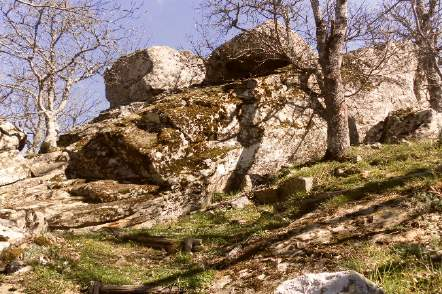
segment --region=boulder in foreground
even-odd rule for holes
[[[279,285],[274,294],[344,294],[342,293],[350,294],[383,294],[384,291],[358,273],[351,271],[345,272],[328,273],[306,274],[295,279],[286,281]]]

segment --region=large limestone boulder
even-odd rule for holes
[[[391,143],[397,143],[404,139],[431,139],[438,140],[442,130],[442,114],[430,109],[418,111],[414,111],[411,109],[402,109],[393,112],[383,121],[373,127],[370,133],[370,136],[365,139],[370,143],[376,142]]]
[[[24,148],[26,141],[26,134],[24,133],[12,124],[8,122],[4,121],[0,121],[0,152],[6,151],[17,150],[21,150]]]
[[[179,52],[175,49],[165,46],[154,46],[122,57],[115,62],[112,67],[105,72],[106,93],[106,97],[112,107],[123,105],[138,101],[153,101],[156,95],[165,91],[180,89],[199,84],[204,80],[205,74],[204,61],[188,51]]]
[[[350,294],[383,294],[384,291],[358,273],[350,271],[346,272],[326,273],[306,274],[291,280],[286,281],[277,287],[275,294],[339,294],[343,293]]]
[[[297,34],[290,30],[287,32],[282,24],[278,24],[276,29],[273,21],[268,21],[253,29],[238,35],[231,40],[225,43],[213,51],[206,63],[207,71],[206,82],[211,83],[218,83],[240,78],[247,78],[255,76],[260,76],[272,73],[277,69],[289,65],[292,61],[301,66],[309,64],[315,60],[315,54],[308,44]]]
[[[104,180],[108,179],[143,184],[155,184],[172,191],[180,191],[181,195],[201,204],[205,203],[213,192],[229,191],[239,189],[246,183],[247,175],[256,183],[279,170],[283,166],[296,162],[304,162],[321,156],[325,148],[326,131],[324,122],[318,119],[308,107],[308,101],[297,87],[285,85],[290,76],[278,74],[220,86],[192,89],[172,95],[163,95],[159,101],[147,105],[137,104],[112,110],[102,115],[94,123],[83,126],[61,137],[59,142],[70,154],[70,161],[67,171],[69,177],[93,180]]]
[[[344,79],[350,118],[349,122],[352,142],[354,144],[370,142],[373,132],[377,132],[372,128],[380,122],[385,120],[390,113],[397,110],[409,108],[417,111],[429,108],[427,93],[423,86],[418,83],[419,77],[417,73],[417,60],[413,45],[406,43],[393,43],[386,46],[381,46],[359,49],[345,55],[343,65],[343,79]]]

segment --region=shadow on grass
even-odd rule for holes
[[[393,177],[380,181],[372,181],[367,183],[360,187],[354,189],[338,191],[334,191],[322,193],[318,193],[312,197],[307,199],[302,199],[292,204],[297,207],[297,211],[293,216],[294,218],[298,218],[317,209],[322,204],[327,201],[331,200],[337,196],[344,196],[347,202],[360,200],[371,194],[381,194],[395,191],[397,188],[402,187],[407,183],[416,179],[429,178],[435,178],[435,176],[430,169],[415,169],[402,176]]]
[[[258,253],[264,251],[272,245],[276,243],[288,240],[292,237],[314,228],[320,225],[325,226],[338,224],[344,221],[358,216],[362,216],[370,214],[384,207],[394,207],[409,197],[403,192],[404,196],[398,198],[385,201],[344,215],[325,222],[320,222],[303,225],[298,227],[283,229],[269,237],[263,238],[250,244],[243,249],[240,255],[234,258],[223,258],[218,261],[208,263],[198,269],[193,269],[186,272],[170,276],[160,280],[146,284],[146,286],[152,287],[173,282],[178,279],[192,276],[207,270],[220,270],[228,268],[236,264],[249,259]],[[374,193],[380,194],[395,190],[396,188],[404,185],[408,182],[420,178],[434,178],[434,174],[428,169],[416,169],[403,176],[394,177],[381,181],[372,181],[359,188],[345,191],[339,191],[339,195],[345,195],[351,200],[358,200],[362,199],[368,195]],[[324,196],[318,199],[309,199],[300,204],[299,217],[315,210],[324,202],[333,198],[337,193]],[[236,244],[244,244],[246,240],[250,237],[250,231],[248,231],[246,225],[244,233],[229,237],[229,242],[231,245]],[[395,231],[394,229],[387,229],[379,231],[373,232],[368,231],[357,234],[357,240],[370,239],[373,235],[381,233],[391,233]],[[404,222],[414,219],[417,215],[411,214]],[[211,238],[215,235],[207,234],[199,236],[202,238]],[[356,238],[354,237],[339,240],[340,243]],[[282,223],[280,227],[276,226],[272,229],[282,228]]]

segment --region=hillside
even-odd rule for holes
[[[442,176],[441,147],[429,141],[416,141],[393,145],[363,145],[352,149],[353,162],[320,162],[286,168],[271,180],[276,185],[297,176],[314,177],[314,189],[309,193],[295,193],[274,204],[254,204],[252,192],[236,194],[217,194],[212,205],[206,209],[148,229],[118,229],[84,233],[54,232],[36,236],[24,247],[2,252],[2,260],[12,260],[19,256],[25,263],[33,267],[32,271],[10,276],[1,276],[2,288],[17,288],[12,293],[77,293],[87,288],[92,280],[114,285],[146,285],[152,293],[180,293],[184,292],[223,293],[272,293],[278,284],[301,273],[349,270],[358,271],[390,293],[440,293],[442,289],[442,245],[440,235],[442,228]],[[156,250],[143,243],[147,236],[159,236],[174,240],[189,238],[202,239],[202,246],[194,252]],[[132,242],[118,237],[124,232]],[[243,199],[247,196],[250,202]]]

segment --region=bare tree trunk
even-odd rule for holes
[[[36,124],[32,129],[33,136],[31,145],[30,146],[30,152],[35,154],[38,153],[40,146],[42,143],[44,139],[45,135],[45,119],[42,115],[38,114],[38,120]]]
[[[442,112],[442,83],[441,78],[437,71],[435,67],[438,66],[432,53],[431,54],[421,53],[421,58],[419,58],[422,68],[424,72],[427,83],[427,87],[429,96],[429,101],[431,108],[439,112]]]
[[[54,151],[57,149],[57,134],[58,124],[56,119],[56,115],[52,112],[51,111],[47,111],[43,114],[45,115],[46,131],[46,136],[40,150],[41,153],[46,153]]]
[[[418,60],[426,78],[430,107],[439,112],[442,112],[442,74],[439,68],[438,61],[439,55],[438,40],[440,36],[439,19],[440,21],[440,1],[436,0],[422,1],[424,0],[411,0],[411,6],[416,27],[413,33],[416,37],[415,41],[418,48]]]
[[[347,0],[337,0],[335,4],[335,20],[329,24],[332,27],[328,27],[322,14],[320,2],[317,0],[310,0],[315,19],[316,27],[317,46],[319,55],[319,61],[323,76],[320,85],[326,108],[327,134],[327,149],[324,159],[337,160],[344,159],[347,151],[350,146],[350,134],[348,120],[348,111],[345,99],[345,95],[341,72],[343,55],[343,50],[346,40],[346,34],[348,26],[348,13]]]
[[[344,159],[347,151],[350,146],[350,138],[348,120],[348,109],[345,101],[343,85],[339,78],[336,80],[331,81],[331,85],[325,85],[324,88],[327,89],[326,95],[327,123],[327,150],[324,159]]]

